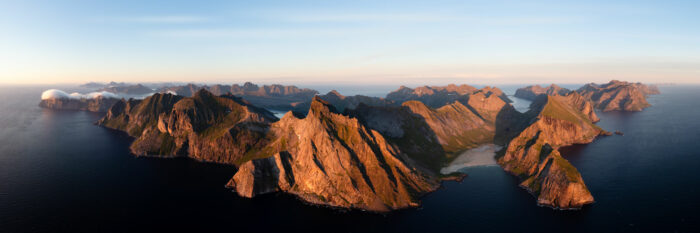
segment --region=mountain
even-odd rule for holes
[[[591,143],[597,136],[609,134],[592,123],[597,119],[590,103],[586,102],[583,97],[574,92],[566,96],[559,96],[541,95],[532,103],[531,108],[525,115],[528,123],[522,131],[508,143],[507,148],[499,156],[497,160],[504,170],[518,177],[521,181],[520,186],[524,188],[537,197],[538,204],[561,209],[575,209],[591,203],[594,199],[576,168],[560,155],[558,148],[574,144]]]
[[[393,106],[397,105],[395,102],[382,98],[366,96],[363,95],[345,96],[341,94],[335,90],[333,90],[323,95],[318,95],[318,97],[334,106],[338,112],[343,112],[347,109],[354,109],[361,104],[372,106]],[[298,104],[294,107],[293,111],[300,114],[305,114],[309,109],[312,101],[308,101]]]
[[[520,114],[510,105],[495,95],[486,95],[482,91],[465,97],[465,101],[456,101],[438,108],[432,108],[419,101],[412,100],[404,102],[401,106],[372,106],[361,104],[356,108],[346,112],[350,116],[357,118],[372,129],[376,130],[409,154],[416,160],[437,172],[463,151],[483,145],[492,143],[504,145],[513,134],[519,132],[516,128],[508,127],[521,118]]]
[[[434,108],[440,107],[458,100],[464,99],[467,96],[477,92],[483,92],[487,95],[496,95],[504,101],[509,103],[510,101],[507,97],[500,89],[492,87],[487,87],[480,89],[464,84],[459,86],[450,83],[448,86],[427,86],[419,87],[414,89],[403,86],[387,95],[386,99],[399,104],[411,100],[416,100],[424,103],[428,106]]]
[[[299,88],[295,86],[285,86],[277,84],[260,86],[247,82],[241,86],[237,84],[233,85],[224,85],[202,86],[191,84],[180,86],[165,87],[158,89],[158,92],[175,94],[183,96],[191,96],[201,89],[207,90],[216,95],[223,95],[229,93],[237,96],[242,97],[254,105],[261,107],[287,110],[291,110],[297,105],[307,101],[319,93],[315,90],[304,88]]]
[[[95,90],[103,88],[116,87],[123,87],[128,86],[133,84],[131,84],[123,82],[116,82],[112,81],[108,83],[94,82],[90,82],[83,84],[82,84],[78,87],[93,89]]]
[[[291,193],[308,202],[317,204],[382,212],[402,208],[417,206],[419,197],[439,187],[438,179],[393,145],[378,132],[367,127],[356,119],[338,113],[332,105],[318,97],[314,97],[308,113],[305,118],[299,118],[288,112],[281,120],[271,125],[269,138],[275,138],[257,155],[253,155],[253,159],[243,164],[227,185],[235,190],[240,195],[246,197],[277,191]]]
[[[113,93],[121,93],[131,95],[143,95],[147,94],[154,93],[154,90],[140,84],[136,84],[138,85],[124,85],[110,86],[99,89],[98,91],[105,91]]]
[[[79,87],[85,88],[96,89],[102,88],[106,86],[108,84],[97,82],[89,82],[87,83],[81,84]]]
[[[581,95],[593,102],[596,108],[606,111],[640,111],[647,107],[651,106],[646,100],[646,95],[656,94],[660,93],[656,86],[649,86],[639,83],[631,83],[617,80],[613,80],[606,84],[600,85],[592,83],[585,85],[577,90]]]
[[[242,99],[231,95],[216,96],[205,90],[199,90],[191,97],[185,97],[169,94],[162,94],[158,93],[143,100],[121,100],[112,106],[105,117],[98,122],[99,125],[126,132],[131,136],[136,138],[130,147],[133,153],[140,156],[185,156],[204,161],[231,164],[237,164],[247,153],[251,153],[265,145],[266,141],[264,137],[270,123],[277,120],[274,115],[266,110],[253,106]]]
[[[543,87],[539,85],[529,86],[522,88],[517,89],[514,96],[520,98],[530,100],[535,100],[538,96],[542,94],[551,95],[560,95],[564,96],[568,94],[571,90],[561,87],[555,84],[552,84],[548,87]]]
[[[557,152],[560,147],[590,142],[600,135],[609,134],[594,124],[598,119],[592,103],[577,91],[563,95],[538,95],[526,113],[519,113],[502,98],[503,94],[498,88],[471,89],[467,87],[449,86],[443,89],[433,88],[429,90],[448,91],[461,94],[457,97],[447,94],[431,94],[399,104],[390,100],[359,96],[347,97],[335,92],[312,97],[306,115],[289,112],[281,119],[230,93],[218,96],[200,87],[191,97],[159,93],[142,100],[119,100],[97,124],[126,132],[135,139],[129,149],[138,156],[184,156],[203,161],[237,165],[238,170],[226,185],[245,197],[274,192],[285,192],[311,203],[346,208],[353,208],[382,212],[419,205],[419,198],[439,187],[440,181],[449,177],[439,173],[456,155],[466,150],[490,143],[505,146],[497,155],[498,164],[521,180],[520,185],[536,196],[539,204],[564,209],[578,208],[594,200],[577,170]],[[295,92],[281,88],[262,88],[252,85],[243,85],[243,93],[269,96]],[[438,105],[451,97],[455,100],[433,107],[423,101]],[[221,91],[224,86],[213,86],[209,89]],[[190,85],[187,89],[194,90],[196,86]],[[344,108],[343,114],[336,107]]]
[[[100,97],[89,99],[46,99],[42,100],[39,104],[40,107],[58,110],[74,110],[96,112],[105,112],[115,103],[120,100],[115,98]]]

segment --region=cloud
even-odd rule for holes
[[[117,94],[110,92],[104,91],[98,92],[94,92],[83,94],[76,92],[68,94],[68,93],[61,90],[55,89],[50,89],[43,92],[41,96],[41,100],[54,99],[74,99],[78,100],[83,99],[95,99],[100,97],[105,98],[113,98],[117,99],[126,98],[131,98],[142,99],[151,95],[152,94],[142,95],[133,95]]]
[[[151,16],[131,17],[121,18],[118,20],[124,22],[147,23],[172,23],[170,24],[179,23],[195,23],[208,22],[212,20],[206,17],[194,16],[182,16],[172,15],[170,16]]]

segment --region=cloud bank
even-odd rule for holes
[[[99,97],[106,98],[113,98],[117,99],[126,98],[131,98],[142,99],[149,96],[153,94],[152,93],[145,95],[129,95],[117,94],[110,92],[105,91],[99,92],[94,92],[83,94],[76,92],[68,94],[67,92],[61,90],[55,89],[50,89],[43,92],[41,96],[41,100],[54,99],[74,99],[78,100],[83,99],[95,99]]]

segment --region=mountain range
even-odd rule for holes
[[[97,124],[109,128],[125,132],[135,139],[129,148],[137,156],[173,157],[180,156],[202,161],[236,165],[237,171],[226,185],[241,196],[249,197],[272,192],[290,193],[309,203],[329,206],[382,212],[418,206],[422,196],[437,189],[443,181],[462,177],[462,174],[441,174],[440,170],[462,152],[486,144],[495,144],[504,148],[495,155],[497,163],[520,180],[520,185],[535,196],[538,204],[560,209],[577,209],[595,201],[580,173],[559,152],[559,148],[574,144],[591,143],[597,136],[612,135],[594,124],[599,120],[594,109],[642,110],[632,106],[642,106],[625,95],[644,99],[646,95],[658,93],[658,89],[640,84],[613,81],[604,85],[589,84],[576,91],[569,91],[554,85],[547,88],[533,86],[518,90],[520,95],[533,100],[529,111],[522,113],[515,110],[507,97],[500,89],[493,87],[476,88],[467,85],[429,86],[414,88],[401,87],[384,98],[361,96],[344,96],[335,90],[320,96],[314,90],[279,85],[259,86],[247,83],[242,86],[217,85],[202,87],[191,85],[172,87],[142,99],[116,100]],[[265,108],[281,107],[293,109],[279,119]],[[51,101],[42,100],[42,106]],[[273,103],[277,98],[286,100]]]

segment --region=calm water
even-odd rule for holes
[[[564,155],[579,169],[597,202],[579,211],[557,211],[536,206],[534,198],[517,186],[517,181],[497,167],[476,167],[465,170],[470,176],[460,183],[449,182],[441,189],[425,197],[421,208],[399,211],[384,215],[353,211],[348,212],[306,205],[287,195],[273,194],[250,199],[240,198],[223,186],[235,171],[233,167],[195,162],[185,159],[135,158],[128,153],[129,138],[123,134],[92,125],[101,115],[83,112],[41,110],[36,106],[40,93],[46,87],[0,87],[0,153],[0,232],[119,232],[152,231],[244,232],[248,231],[265,232],[294,231],[373,232],[378,231],[401,232],[618,232],[699,232],[700,182],[700,87],[662,87],[663,94],[648,99],[654,106],[640,113],[600,113],[600,125],[607,130],[620,130],[626,135],[601,138],[591,144],[565,148]]]

